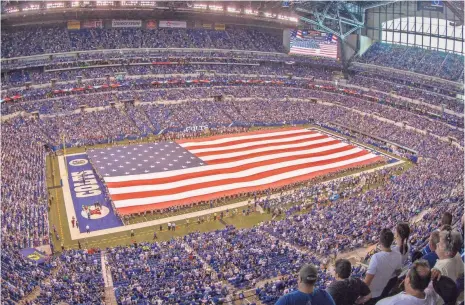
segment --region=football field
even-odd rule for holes
[[[79,240],[83,247],[102,247],[152,240],[155,231],[160,240],[183,235],[193,231],[207,231],[221,228],[231,223],[238,227],[249,227],[263,221],[272,220],[272,215],[253,207],[247,194],[304,181],[344,169],[343,177],[389,166],[405,165],[404,160],[359,144],[348,141],[344,138],[321,129],[293,127],[259,131],[240,134],[209,137],[172,142],[121,143],[107,147],[97,146],[89,148],[68,150],[66,156],[49,157],[47,168],[50,194],[54,197],[50,212],[50,223],[55,225],[62,240],[53,240],[56,249],[63,240],[65,247],[76,247]],[[176,232],[167,230],[167,222],[177,223]],[[166,208],[183,206],[184,208],[167,212]],[[219,217],[222,212],[224,217],[221,221],[213,219],[215,214]],[[184,156],[187,161],[176,165],[174,160],[180,161]],[[251,211],[246,216],[241,212],[249,207]],[[120,215],[127,215],[122,221]],[[193,202],[201,202],[194,206]]]

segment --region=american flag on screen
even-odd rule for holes
[[[322,133],[301,128],[289,128],[209,137],[173,142],[162,142],[94,150],[88,152],[93,165],[105,182],[117,210],[123,215],[138,212],[203,201],[205,202],[225,196],[283,186],[292,183],[302,181],[337,170],[378,161],[381,157],[361,148],[346,143]]]
[[[297,30],[291,31],[290,46],[290,54],[298,54],[318,56],[337,58],[338,54],[338,39],[336,35],[329,33],[328,34],[311,31],[312,32],[321,34],[319,35],[312,35],[307,31]]]

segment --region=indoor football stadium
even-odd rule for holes
[[[1,305],[460,305],[464,305],[464,1],[106,1],[17,1],[1,0]]]

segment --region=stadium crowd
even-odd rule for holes
[[[376,42],[359,58],[360,62],[381,66],[410,71],[431,76],[434,76],[454,81],[463,80],[464,74],[463,62],[464,60],[463,56],[458,54],[427,50],[420,47],[405,46],[398,44],[392,44]]]
[[[1,54],[2,58],[26,56],[41,54],[104,49],[139,48],[201,48],[260,51],[265,52],[284,52],[281,39],[258,30],[228,27],[227,31],[210,31],[202,29],[171,29],[167,28],[149,29],[83,29],[76,31],[69,31],[64,27],[52,26],[45,27],[24,28],[2,33],[2,43]]]
[[[1,123],[1,161],[2,297],[5,304],[13,304],[40,286],[40,295],[28,304],[104,304],[101,252],[92,250],[67,250],[44,264],[31,263],[17,251],[24,248],[56,243],[61,240],[56,228],[49,229],[48,216],[53,194],[47,192],[45,180],[46,155],[50,147],[61,145],[63,136],[69,146],[84,146],[161,133],[163,140],[193,136],[186,127],[207,126],[214,132],[232,132],[257,127],[312,123],[376,146],[393,149],[381,139],[418,151],[418,162],[402,174],[396,167],[322,184],[315,180],[281,190],[268,190],[264,199],[254,199],[253,203],[273,212],[286,213],[285,219],[262,223],[251,229],[238,229],[228,226],[221,230],[203,233],[197,232],[165,242],[143,243],[106,249],[106,257],[113,279],[118,304],[215,304],[229,302],[244,289],[255,288],[255,294],[264,303],[289,304],[293,298],[305,298],[297,291],[309,291],[329,304],[343,304],[338,299],[339,281],[350,278],[360,288],[351,292],[371,304],[388,294],[381,290],[394,278],[394,269],[407,268],[404,294],[392,298],[408,298],[409,293],[422,293],[430,300],[438,297],[429,292],[431,266],[412,258],[416,251],[424,249],[424,255],[442,275],[456,281],[463,266],[460,254],[463,238],[463,222],[458,221],[463,214],[463,131],[444,123],[412,112],[325,90],[266,86],[201,87],[162,89],[139,89],[137,83],[128,90],[75,95],[10,103],[1,114],[39,111],[39,118],[17,116]],[[282,52],[282,42],[259,31],[231,28],[224,32],[197,30],[85,30],[70,32],[57,27],[15,31],[2,36],[2,57],[103,48],[190,47],[237,49]],[[366,62],[409,70],[455,80],[463,78],[463,67],[457,64],[464,59],[453,55],[377,44],[361,59]],[[355,76],[351,83],[388,92],[394,88],[400,95],[438,105],[444,104],[456,111],[463,111],[463,105],[421,89],[398,87],[395,82],[378,82],[362,76]],[[342,262],[336,263],[334,275],[328,268],[327,258],[378,242],[380,248],[367,256],[368,269]],[[11,76],[10,85],[27,81],[48,82],[52,78],[72,80],[80,73],[31,73]],[[97,68],[82,73],[84,77],[97,78],[124,70],[119,68],[105,69]],[[160,73],[157,67],[131,66],[123,71],[135,75]],[[379,119],[374,116],[398,122],[407,121],[408,125],[428,132],[424,134]],[[79,113],[78,106],[105,107],[114,102],[119,106]],[[383,270],[383,257],[388,256],[397,261],[393,269]],[[235,96],[222,102],[198,101],[216,95]],[[317,79],[331,79],[331,71],[314,69]],[[287,72],[286,67],[259,68],[260,73]],[[222,68],[218,71],[247,73],[251,68]],[[461,148],[446,142],[438,137],[456,137]],[[184,73],[192,72],[195,68],[182,66],[169,70]],[[437,216],[449,212],[453,221],[445,223]],[[49,91],[37,87],[34,96],[45,96]],[[333,104],[293,100],[316,98]],[[308,75],[309,71],[295,69],[295,75]],[[394,299],[386,299],[377,304],[396,304]],[[180,104],[152,102],[185,100]],[[138,100],[142,104],[120,103],[127,100]],[[236,98],[250,98],[246,102]]]
[[[189,108],[176,105],[166,111],[167,105],[153,107],[154,110],[145,112],[147,118],[158,115],[163,128],[207,123],[220,125],[235,121],[245,124],[256,124],[293,122],[306,118],[320,123],[331,122],[362,130],[371,135],[389,140],[418,151],[421,158],[417,166],[399,176],[380,173],[385,186],[362,193],[344,195],[331,206],[317,204],[309,213],[268,224],[264,224],[258,229],[289,243],[321,255],[331,255],[330,247],[337,252],[375,242],[380,228],[394,226],[400,221],[410,219],[425,209],[443,205],[455,213],[454,218],[459,217],[460,210],[457,206],[463,196],[463,176],[462,151],[429,135],[424,135],[339,107],[313,103],[310,108],[305,102],[270,100],[257,101],[246,103],[237,101],[217,102],[190,102]],[[46,213],[30,212],[30,205],[12,204],[23,200],[37,202],[37,211],[46,211],[47,204],[43,187],[44,143],[50,143],[50,139],[58,139],[59,132],[53,133],[57,125],[50,124],[48,118],[41,121],[24,119],[17,117],[2,125],[4,149],[2,159],[2,174],[4,179],[2,199],[9,204],[2,205],[2,229],[12,235],[10,245],[25,246],[47,243]],[[121,110],[110,109],[82,115],[61,116],[61,124],[58,130],[68,130],[67,135],[83,134],[82,139],[91,136],[105,138],[116,133],[124,132],[140,134],[140,130]],[[219,253],[222,243],[233,241],[236,234],[243,237],[237,239],[237,247],[241,247],[240,240],[248,234],[253,241],[258,231],[237,231],[231,230],[218,233],[204,233],[216,235],[217,239],[205,237],[209,240],[218,240],[218,244],[214,243],[199,249],[199,254],[215,266],[218,271],[225,270],[226,265],[236,260],[226,261]],[[236,261],[241,263],[237,268],[239,277],[230,274],[221,276],[230,279],[234,283],[241,283],[247,275],[251,280],[264,273],[258,271],[258,261],[243,265],[247,260],[241,257]],[[314,200],[316,190],[311,186],[304,186],[294,192],[292,199],[283,198],[284,202]],[[22,179],[10,172],[8,160],[16,163],[11,168],[24,169],[24,175],[33,178],[35,183]],[[424,241],[435,226],[415,228],[416,240]],[[257,89],[247,87],[239,96],[252,96]],[[295,260],[284,259],[274,252],[268,255],[292,264]],[[265,275],[282,275],[279,270],[269,269]],[[337,102],[350,104],[350,98],[342,98]],[[195,239],[199,236],[192,235],[192,246],[196,248]],[[30,139],[29,145],[24,145],[26,138]],[[347,217],[354,220],[350,223],[346,222]],[[335,97],[323,97],[332,101]],[[17,236],[23,237],[18,243]],[[144,105],[148,109],[153,105]],[[134,115],[132,120],[139,120]],[[148,127],[151,122],[146,120]],[[447,164],[441,161],[447,159]]]
[[[38,102],[24,102],[19,105],[29,112],[37,111],[46,114],[62,113],[63,114],[43,117],[35,123],[52,145],[59,145],[63,134],[68,138],[68,144],[75,146],[89,145],[93,143],[130,137],[137,137],[141,134],[157,134],[161,131],[178,131],[190,126],[206,126],[213,127],[235,125],[295,123],[300,121],[317,120],[326,113],[339,109],[317,105],[322,113],[316,114],[305,107],[305,102],[282,101],[279,96],[288,96],[292,98],[317,98],[352,109],[379,116],[399,123],[407,122],[409,126],[443,137],[455,137],[459,142],[463,142],[463,132],[455,127],[437,120],[386,105],[368,101],[360,97],[337,94],[340,92],[330,92],[317,88],[313,90],[294,88],[284,88],[265,86],[183,88],[121,91],[114,93],[103,93],[66,97]],[[207,99],[215,95],[232,95],[238,98],[255,98],[256,100],[245,103],[231,100],[219,103],[207,101],[191,101],[197,99]],[[117,104],[120,108],[111,108],[100,111],[66,114],[82,105],[93,107],[109,106],[112,102]],[[189,109],[178,104],[154,104],[164,100],[181,100],[188,101]],[[131,103],[121,104],[116,101],[134,100],[138,99],[142,102],[134,107]],[[267,120],[260,108],[273,112],[273,119]],[[113,126],[113,116],[123,123]],[[92,123],[97,116],[100,123]],[[268,99],[261,98],[266,94]]]

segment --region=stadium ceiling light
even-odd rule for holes
[[[138,1],[123,1],[122,4],[124,6],[136,6],[138,5]]]
[[[258,15],[259,12],[256,10],[254,10],[250,8],[246,9],[244,11],[245,14],[250,15]]]
[[[60,8],[64,7],[64,3],[62,2],[53,2],[49,3],[46,3],[46,7],[47,9]]]
[[[222,11],[224,10],[222,6],[214,5],[210,5],[207,7],[211,10],[218,11]]]
[[[193,8],[196,9],[206,9],[209,7],[205,4],[197,3],[193,5]]]
[[[233,13],[240,13],[240,10],[237,9],[233,7],[227,7],[227,11]]]
[[[40,9],[40,5],[31,4],[30,6],[26,7],[23,8],[22,11],[29,11],[38,10]]]

